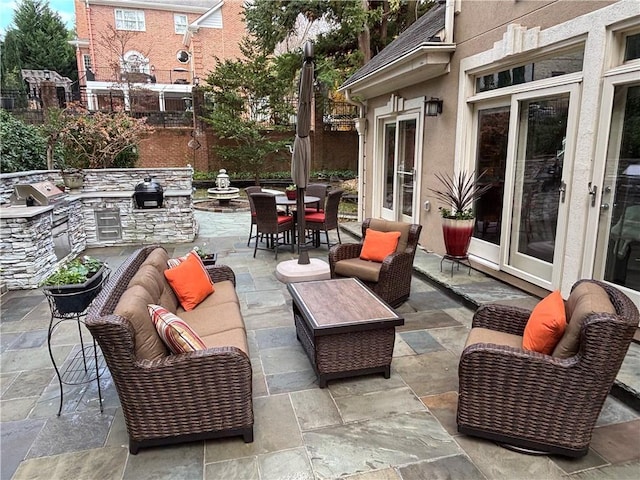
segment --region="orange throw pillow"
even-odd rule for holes
[[[395,252],[397,247],[401,232],[394,231],[390,232],[380,232],[370,228],[367,229],[360,257],[360,259],[378,262],[382,262],[390,254]]]
[[[524,349],[550,355],[561,338],[564,333],[566,326],[566,317],[564,303],[559,291],[554,291],[538,303],[531,313],[524,330],[523,341],[523,347]]]
[[[165,276],[183,308],[187,311],[192,310],[209,295],[215,291],[214,287],[208,274],[200,258],[195,253],[190,252],[185,261],[174,267],[164,271]]]

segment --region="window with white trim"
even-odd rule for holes
[[[144,11],[140,10],[115,9],[115,22],[117,30],[142,31],[146,31],[145,24],[145,20]]]
[[[174,14],[174,30],[176,34],[182,34],[186,33],[188,24],[187,15],[181,14]]]
[[[92,71],[92,64],[91,55],[87,54],[83,54],[83,63],[85,72],[88,71]]]

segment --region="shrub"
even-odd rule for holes
[[[1,147],[0,158],[0,171],[5,173],[32,170],[46,169],[46,139],[40,133],[38,127],[24,123],[5,110],[0,109],[0,143]]]

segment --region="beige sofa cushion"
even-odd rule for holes
[[[170,257],[165,249],[161,247],[158,247],[151,252],[144,261],[142,265],[153,265],[161,274],[168,268],[167,263]]]
[[[615,314],[616,311],[611,302],[608,295],[604,289],[596,284],[588,282],[584,282],[573,289],[565,305],[566,309],[567,326],[564,334],[556,346],[552,354],[555,357],[564,358],[568,358],[575,355],[579,350],[580,333],[584,322],[588,315],[595,313],[606,313]]]
[[[363,260],[359,258],[353,258],[337,261],[334,268],[336,274],[346,277],[356,277],[362,280],[372,282],[378,282],[382,263]]]
[[[401,233],[396,250],[396,252],[403,252],[407,249],[410,224],[402,222],[390,221],[376,218],[372,218],[370,222],[370,227],[374,230],[385,232],[398,231]]]
[[[476,327],[471,329],[466,342],[464,349],[473,344],[484,343],[508,346],[520,349],[522,348],[522,336],[507,333],[479,327]]]
[[[129,283],[129,287],[136,285],[143,286],[150,294],[154,300],[158,301],[164,288],[165,281],[163,276],[152,264],[143,264],[138,270]]]
[[[244,329],[244,324],[239,305],[234,302],[229,302],[208,307],[201,305],[191,311],[184,311],[178,308],[178,316],[187,322],[192,329],[202,338],[236,328]]]
[[[129,321],[135,330],[134,337],[134,353],[138,359],[154,360],[168,355],[168,351],[165,345],[160,338],[151,320],[148,310],[147,305],[156,303],[149,291],[140,285],[134,285],[126,290],[121,297],[113,313],[124,317]]]
[[[171,312],[176,313],[179,303],[177,297],[166,281],[164,287],[164,288],[160,296],[159,303],[161,305]]]
[[[245,330],[241,328],[234,328],[236,329],[227,330],[223,332],[209,335],[201,338],[208,348],[217,347],[234,346],[240,349],[248,356],[249,352]]]

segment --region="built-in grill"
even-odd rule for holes
[[[146,177],[143,182],[136,185],[133,196],[137,207],[142,209],[157,208],[162,208],[163,204],[163,189],[161,185],[154,181],[153,181],[151,177]]]
[[[53,205],[51,230],[56,258],[59,260],[67,256],[71,251],[71,246],[69,234],[69,208],[66,199],[67,195],[50,181],[46,181],[29,184],[15,184],[14,191],[10,198],[11,205],[32,207]]]
[[[14,191],[10,198],[11,205],[42,206],[46,206],[58,202],[66,197],[65,193],[50,181],[43,181],[30,184],[15,184]]]

